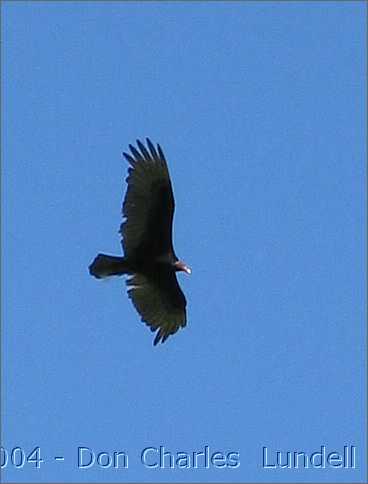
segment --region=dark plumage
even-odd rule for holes
[[[126,181],[128,185],[122,211],[125,220],[120,227],[124,257],[117,257],[99,253],[89,267],[90,274],[98,278],[114,275],[126,274],[130,276],[127,280],[128,294],[142,319],[152,330],[157,332],[153,343],[163,342],[170,336],[186,325],[186,300],[176,278],[176,271],[191,272],[189,268],[176,257],[172,241],[172,226],[175,203],[166,160],[159,144],[156,149],[147,137],[147,148],[137,139],[138,149],[129,144],[131,154],[123,153],[130,165]]]

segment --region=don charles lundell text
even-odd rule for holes
[[[172,451],[162,446],[154,446],[146,447],[139,453],[139,464],[149,469],[173,469],[177,468],[184,469],[236,468],[240,466],[240,457],[239,452],[233,451],[220,451],[211,449],[206,444],[201,451]],[[123,469],[129,467],[129,455],[124,451],[97,451],[85,446],[80,446],[78,449],[78,469],[89,469],[93,467]]]

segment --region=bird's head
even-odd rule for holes
[[[188,273],[186,274],[191,274],[191,269],[182,261],[179,260],[175,262],[174,265],[176,271],[182,271]]]

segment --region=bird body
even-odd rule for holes
[[[127,191],[123,204],[122,212],[125,219],[120,227],[124,257],[98,254],[89,267],[90,274],[98,278],[125,274],[130,276],[127,280],[128,294],[142,319],[154,331],[158,331],[153,343],[163,342],[180,328],[186,326],[186,300],[177,281],[176,272],[183,271],[189,274],[192,272],[186,264],[178,259],[174,251],[172,240],[172,227],[175,203],[166,160],[159,144],[156,149],[147,137],[147,148],[137,139],[138,149],[129,145],[132,154],[123,153],[130,165],[126,181],[128,185]]]

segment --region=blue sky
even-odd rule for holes
[[[362,482],[367,478],[365,457],[366,245],[366,177],[365,6],[363,2],[250,2],[212,3],[30,2],[2,2],[3,127],[2,160],[2,268],[3,293],[2,318],[2,445],[9,455],[2,477],[5,482],[133,482]],[[168,159],[176,201],[174,233],[176,253],[193,268],[192,276],[178,276],[188,301],[188,326],[162,345],[153,348],[151,333],[140,320],[126,295],[124,279],[99,282],[88,275],[87,267],[98,251],[120,254],[119,228],[127,165],[120,155],[134,140],[148,136],[161,144]],[[344,446],[355,446],[355,468],[266,468],[262,463],[264,446],[273,462],[277,451],[314,453],[321,450],[342,453]],[[172,454],[202,452],[238,455],[236,465],[204,466],[200,457],[198,468],[153,468],[160,446]],[[128,468],[98,465],[78,469],[78,446],[95,452],[125,452]],[[34,455],[21,467],[22,451],[27,456],[37,446],[43,461],[36,469]],[[140,457],[146,447],[152,448],[145,464]],[[80,466],[89,463],[84,450]]]

